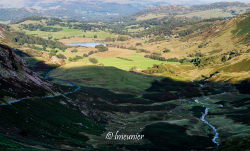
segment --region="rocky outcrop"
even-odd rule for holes
[[[56,65],[60,65],[60,66],[65,64],[65,61],[64,60],[59,58],[55,56],[52,56],[49,61],[50,63]]]
[[[42,96],[48,93],[51,93],[52,91],[51,89],[52,85],[38,77],[38,75],[32,71],[27,67],[25,62],[16,54],[15,53],[15,49],[9,47],[5,45],[0,44],[0,98],[8,97],[19,98],[30,96]]]
[[[3,32],[4,30],[4,28],[0,27],[0,39],[4,38]]]

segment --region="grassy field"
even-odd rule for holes
[[[139,69],[146,69],[153,66],[155,64],[163,64],[161,63],[168,64],[179,64],[175,62],[170,62],[154,60],[146,58],[141,55],[134,55],[136,56],[126,57],[124,59],[118,58],[97,58],[100,64],[101,63],[105,65],[103,66],[112,66],[116,67],[120,69],[127,70],[132,69],[130,68],[135,67]],[[127,59],[129,60],[124,60]]]
[[[136,68],[140,70],[143,70],[153,66],[155,64],[181,64],[177,62],[171,62],[155,60],[147,58],[144,57],[145,53],[137,53],[133,50],[117,48],[110,47],[108,51],[104,52],[95,53],[91,55],[87,58],[84,58],[80,60],[79,61],[80,64],[84,62],[86,64],[92,64],[87,60],[90,58],[95,58],[98,60],[98,64],[101,64],[105,66],[111,66],[124,70],[128,71],[132,68]],[[67,58],[72,57],[79,56],[83,56],[83,54],[86,54],[91,51],[96,51],[96,48],[84,47],[77,47],[73,48],[68,48],[66,52],[59,51],[58,54],[64,54]],[[73,52],[71,51],[77,48],[77,52]]]
[[[155,80],[161,78],[159,77],[152,77],[141,75],[136,74],[121,70],[114,67],[92,66],[86,66],[85,64],[75,63],[70,63],[66,65],[59,68],[58,68],[51,73],[51,76],[58,78],[72,81],[78,83],[79,85],[86,86],[93,86],[105,88],[122,91],[142,91],[150,87],[151,83]]]
[[[81,37],[85,36],[87,38],[94,38],[94,35],[96,35],[98,39],[104,39],[108,37],[114,37],[117,35],[104,31],[90,31],[84,32],[78,29],[75,29],[71,28],[71,29],[67,27],[57,26],[45,26],[47,27],[62,28],[62,30],[57,32],[53,32],[39,31],[40,30],[33,31],[22,29],[19,28],[18,25],[14,25],[13,28],[17,31],[25,32],[26,34],[38,36],[44,38],[53,37],[55,39],[60,39],[72,37]]]

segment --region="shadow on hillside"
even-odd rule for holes
[[[22,59],[20,59],[20,56],[25,57],[29,57],[31,56],[17,49],[12,48],[6,45],[0,44],[0,71],[1,69],[0,78],[0,98],[16,98],[16,99],[28,97],[43,96],[47,94],[52,92],[49,84],[45,82],[40,80],[35,74],[28,69],[26,65]]]
[[[69,95],[72,104],[67,102],[68,106],[60,102],[66,102],[65,98],[52,98],[41,101],[34,101],[30,100],[21,102],[14,106],[6,106],[1,108],[1,131],[13,134],[21,142],[28,138],[26,141],[34,140],[42,142],[53,149],[60,146],[65,144],[78,147],[82,147],[88,139],[88,137],[78,133],[80,130],[93,135],[101,135],[103,128],[96,123],[104,121],[105,116],[102,115],[107,112],[114,115],[118,112],[127,114],[131,112],[136,113],[136,112],[143,113],[149,111],[164,111],[161,115],[148,120],[160,121],[165,116],[166,112],[176,108],[177,104],[170,104],[150,105],[156,102],[166,102],[171,100],[197,97],[234,91],[234,85],[241,93],[249,93],[249,81],[247,80],[235,85],[200,81],[194,82],[184,82],[176,81],[168,78],[152,81],[150,88],[146,89],[139,98],[137,94],[124,94],[116,93],[105,88],[100,88],[83,86],[81,91]],[[166,123],[155,123],[144,128],[143,133],[147,140],[146,144],[130,145],[123,144],[117,146],[114,144],[105,146],[115,150],[119,150],[119,146],[128,150],[147,150],[151,151],[166,150],[178,150],[182,151],[195,149],[200,150],[213,150],[215,147],[211,140],[211,136],[189,135],[185,132],[188,130],[187,125],[182,126]],[[242,110],[228,113],[229,117],[240,122],[245,121],[249,119],[248,114],[249,108]],[[33,71],[40,72],[44,75],[49,71],[57,67],[47,65],[43,62],[34,59],[36,65],[32,67]],[[234,107],[249,105],[248,99],[243,99],[239,101],[231,102]],[[57,85],[63,92],[72,87]],[[87,119],[81,114],[82,110],[90,119]],[[26,54],[21,53],[21,57],[31,57]],[[196,111],[199,112],[198,119],[203,110]],[[74,68],[74,70],[82,70],[82,68]],[[99,121],[94,123],[92,120]],[[125,81],[130,79],[122,79]],[[145,76],[136,74],[138,76]],[[97,74],[103,74],[102,72]]]
[[[234,85],[242,93],[249,93],[249,81],[244,81],[240,83],[235,85],[227,84],[228,83],[207,82],[203,81],[189,82],[176,81],[172,79],[166,78],[160,80],[157,76],[156,80],[149,84],[152,85],[141,94],[121,93],[116,93],[106,88],[101,88],[86,86],[82,87],[83,91],[88,94],[96,97],[100,97],[105,100],[113,104],[121,104],[125,103],[138,104],[151,104],[157,102],[164,102],[172,100],[190,98],[204,96],[226,92],[233,91]],[[135,73],[122,70],[112,67],[115,72],[109,71],[110,67],[98,67],[103,69],[97,71],[100,76],[107,74],[112,78],[111,76],[129,76],[128,78],[122,77],[120,80],[125,83],[132,87],[136,86],[137,84],[136,82],[142,78],[154,78],[154,76],[147,76],[140,74]],[[37,60],[28,54],[17,49],[15,51],[20,57],[24,58],[28,57],[33,60],[34,64],[30,67],[33,71],[38,72],[43,76],[48,72],[58,67],[59,66],[54,66],[48,65],[41,61]],[[70,91],[71,87],[59,85],[55,85],[61,88],[60,91]],[[85,68],[78,67],[76,68],[71,68],[72,71],[80,71]],[[97,68],[93,66],[88,68],[89,72],[95,72],[90,68]],[[118,81],[112,80],[112,84]],[[86,79],[83,75],[82,80]],[[139,78],[135,80],[133,78]],[[140,95],[140,97],[137,96]]]

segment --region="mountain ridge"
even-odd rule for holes
[[[153,10],[159,8],[158,10],[163,10],[157,13],[183,14],[183,12],[190,12],[212,8],[232,7],[233,6],[237,8],[249,7],[248,3],[236,2],[220,2],[216,3],[208,4],[199,3],[195,5],[188,5],[185,3],[177,3],[160,1],[152,2],[138,2],[134,1],[128,2],[106,1],[102,2],[98,1],[68,1],[64,2],[56,1],[48,2],[41,3],[37,2],[37,4],[28,3],[27,6],[19,7],[7,7],[3,5],[0,9],[0,20],[4,21],[11,20],[17,20],[25,17],[32,16],[37,16],[58,17],[64,19],[74,19],[86,21],[97,21],[122,17],[123,16],[129,16],[135,14],[143,14],[143,12]],[[176,9],[172,6],[181,6],[187,10]],[[175,13],[171,13],[171,9]],[[181,13],[177,11],[183,11]]]

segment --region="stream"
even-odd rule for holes
[[[219,133],[216,127],[211,124],[207,119],[206,121],[206,116],[208,115],[209,111],[209,109],[213,109],[211,107],[207,107],[212,105],[210,104],[208,104],[201,102],[197,99],[193,101],[197,102],[196,103],[200,104],[204,107],[205,107],[204,113],[202,113],[202,116],[200,118],[201,121],[207,125],[213,130],[214,136],[212,139],[212,142],[216,144],[218,146],[220,145],[218,141],[219,135]],[[223,105],[217,105],[217,107],[223,107]],[[209,98],[205,98],[205,100],[207,99]],[[214,106],[213,108],[215,108]]]
[[[72,87],[75,87],[75,89],[69,92],[63,93],[58,94],[49,96],[40,97],[41,99],[50,98],[54,98],[60,96],[62,96],[67,98],[69,97],[65,96],[76,92],[80,90],[81,88],[81,87],[69,81],[56,78],[50,77],[49,75],[52,71],[52,70],[48,72],[47,72],[44,77],[45,79],[49,79],[59,81],[69,85]],[[27,99],[36,98],[34,97],[26,97],[24,98],[19,99],[15,100],[12,100],[5,103],[0,104],[0,106],[6,105],[10,105]]]

